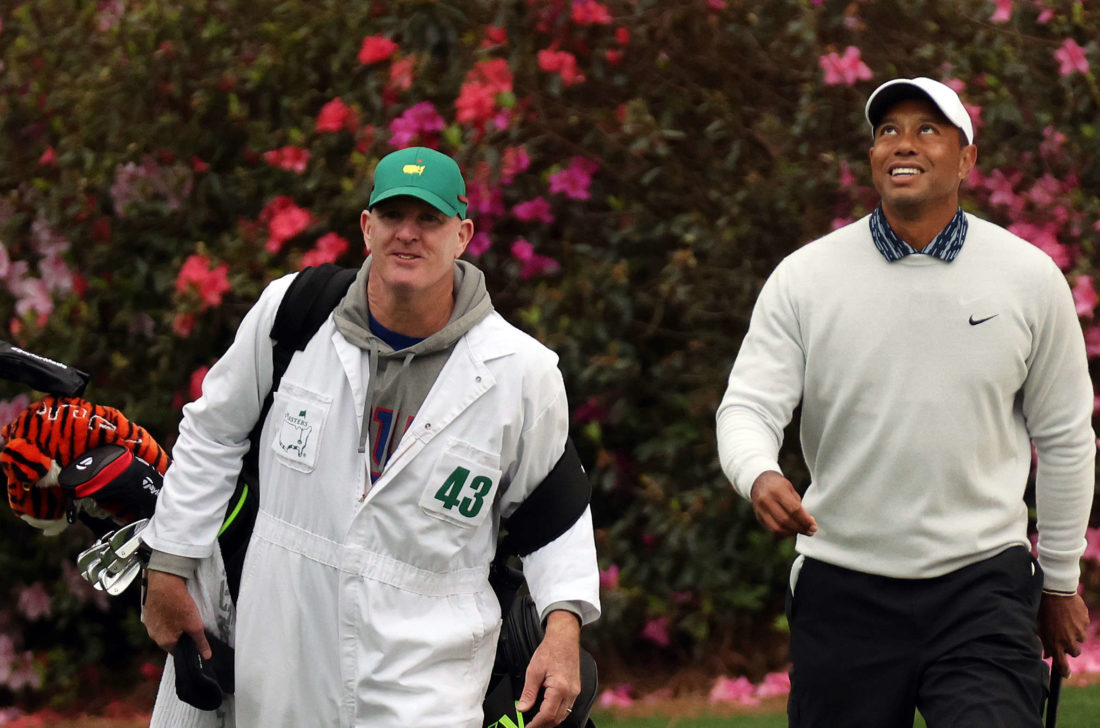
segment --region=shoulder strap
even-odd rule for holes
[[[345,294],[357,274],[357,270],[327,263],[302,270],[288,288],[280,304],[271,331],[273,350],[273,366],[272,385],[266,396],[258,419],[249,436],[250,448],[244,457],[236,489],[230,501],[218,538],[226,569],[227,580],[232,598],[236,601],[244,557],[257,513],[259,488],[258,467],[260,434],[273,401],[273,396],[295,352],[304,348]]]

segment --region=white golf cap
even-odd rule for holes
[[[870,95],[865,108],[865,114],[873,132],[886,111],[898,101],[910,98],[924,98],[932,102],[948,120],[962,131],[968,144],[973,144],[974,138],[973,123],[962,102],[954,90],[942,83],[926,77],[920,77],[909,79],[895,79],[882,84]]]

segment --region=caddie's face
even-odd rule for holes
[[[361,215],[361,226],[367,251],[373,258],[371,272],[372,285],[376,281],[390,293],[405,296],[449,290],[453,283],[453,268],[455,260],[461,255],[473,235],[473,222],[449,216],[427,203],[414,197],[396,197],[379,203]]]
[[[884,209],[910,219],[926,214],[936,214],[957,208],[959,184],[970,172],[976,161],[976,146],[966,144],[961,131],[947,120],[935,105],[925,99],[906,99],[897,103],[886,112],[875,131],[874,143],[869,153],[874,186],[882,198]]]

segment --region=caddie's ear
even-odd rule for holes
[[[365,248],[368,255],[371,253],[370,235],[370,224],[371,214],[369,210],[364,209],[361,213],[361,218],[360,222]]]
[[[474,232],[474,224],[471,219],[467,218],[461,220],[458,232],[458,242],[454,257],[456,259],[461,256],[469,243],[472,239]]]

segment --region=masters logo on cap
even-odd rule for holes
[[[457,216],[465,220],[468,203],[465,184],[457,163],[447,155],[425,147],[411,147],[393,152],[380,160],[375,170],[374,183],[369,202],[368,209],[387,199],[400,196],[411,196],[428,203],[448,216]]]

